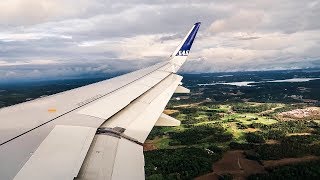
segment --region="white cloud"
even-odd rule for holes
[[[12,62],[13,61],[7,62],[9,61],[4,61],[0,60],[0,67],[10,66],[14,66],[29,65],[45,65],[56,64],[59,62],[52,60],[37,59],[33,59],[33,60],[18,61]]]
[[[67,35],[50,34],[46,33],[0,33],[0,41],[6,42],[19,41],[35,40],[39,40],[45,38],[55,38],[68,39],[72,39],[72,37]]]
[[[210,25],[209,30],[209,31],[214,33],[221,32],[236,31],[236,32],[244,30],[251,32],[255,32],[257,29],[260,23],[262,23],[265,14],[262,10],[258,11],[257,10],[249,11],[240,8],[239,12],[237,12],[230,17],[224,19],[220,19],[215,21]]]
[[[80,15],[88,13],[87,11],[97,5],[94,1],[86,0],[67,0],[69,1],[61,0],[2,0],[0,3],[0,20],[2,25],[31,25],[45,22],[51,20],[60,20],[64,18],[76,17]]]

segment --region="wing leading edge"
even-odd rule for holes
[[[59,179],[69,179],[73,177],[77,179],[144,179],[144,162],[142,145],[153,127],[159,119],[158,124],[180,124],[172,118],[162,115],[163,110],[174,92],[189,92],[180,86],[182,77],[175,74],[186,60],[201,23],[195,23],[192,28],[178,47],[170,57],[169,61],[163,62],[147,68],[111,79],[29,102],[24,103],[6,108],[0,109],[0,121],[3,125],[0,130],[0,179]],[[69,162],[59,167],[59,158]],[[48,112],[49,107],[57,109],[55,113]],[[62,145],[68,141],[73,142],[68,145]],[[67,136],[71,136],[65,139],[60,136]],[[71,155],[71,151],[79,152]],[[82,150],[74,151],[74,148]],[[69,130],[69,133],[62,133]]]

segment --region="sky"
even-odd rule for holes
[[[180,72],[186,73],[273,70],[311,68],[320,68],[320,0],[303,1],[299,0],[243,0],[239,1],[229,0],[178,0],[172,1],[158,0],[25,0],[0,0],[0,80],[55,78],[85,76],[130,71],[148,66],[157,62],[166,60],[195,22],[201,21],[202,25],[187,61]]]

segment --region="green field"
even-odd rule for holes
[[[169,141],[174,141],[170,137],[162,134],[167,134],[171,132],[180,132],[193,127],[198,126],[202,126],[210,124],[220,124],[224,128],[226,132],[230,132],[233,136],[233,141],[243,142],[243,136],[248,130],[253,131],[253,128],[247,127],[255,123],[260,123],[266,125],[270,125],[278,122],[276,119],[260,115],[257,113],[242,113],[236,112],[232,110],[232,105],[212,105],[200,105],[196,107],[191,106],[177,107],[173,107],[174,111],[179,111],[171,115],[181,121],[182,125],[179,127],[171,127],[161,128],[161,131],[156,131],[160,133],[155,135],[158,137],[153,142],[156,147],[160,149],[170,148],[174,148],[174,145],[169,145]],[[279,108],[284,106],[281,104],[275,104],[273,109]],[[248,128],[245,129],[237,127],[243,125]],[[250,106],[257,106],[257,104],[250,103]],[[272,114],[273,110],[271,109],[269,113]],[[154,132],[150,133],[154,136]],[[177,147],[181,147],[180,145]],[[256,129],[258,131],[260,130]]]
[[[144,152],[147,160],[149,156],[156,157],[157,151],[169,149],[171,150],[178,149],[180,153],[176,154],[177,158],[185,156],[180,149],[189,148],[197,148],[192,150],[205,151],[210,148],[220,153],[213,153],[216,155],[212,159],[212,163],[220,159],[223,152],[235,149],[255,151],[255,154],[251,158],[259,160],[278,159],[289,157],[299,157],[307,155],[318,155],[320,151],[320,139],[317,134],[320,133],[319,121],[283,121],[276,115],[281,111],[293,109],[291,105],[276,103],[248,103],[220,104],[205,102],[197,105],[187,104],[173,106],[169,104],[170,109],[166,112],[174,112],[169,115],[181,121],[181,126],[177,127],[154,127],[148,138],[148,143],[152,143],[157,150],[149,151]],[[169,176],[159,173],[163,179],[174,177],[173,179],[178,179],[179,175],[174,173]],[[204,173],[208,171],[209,165],[197,171]],[[190,161],[191,170],[199,166]],[[146,179],[153,179],[156,172],[151,173],[147,171],[152,175]],[[163,161],[168,156],[173,157],[168,154],[157,161]],[[272,142],[278,142],[278,144],[268,144],[269,139]],[[146,161],[148,167],[153,165],[148,163],[152,160]],[[310,141],[304,140],[305,139],[310,139]]]

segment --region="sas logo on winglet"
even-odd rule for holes
[[[178,56],[188,56],[190,51],[191,50],[182,50],[178,51],[179,52],[175,55]]]

